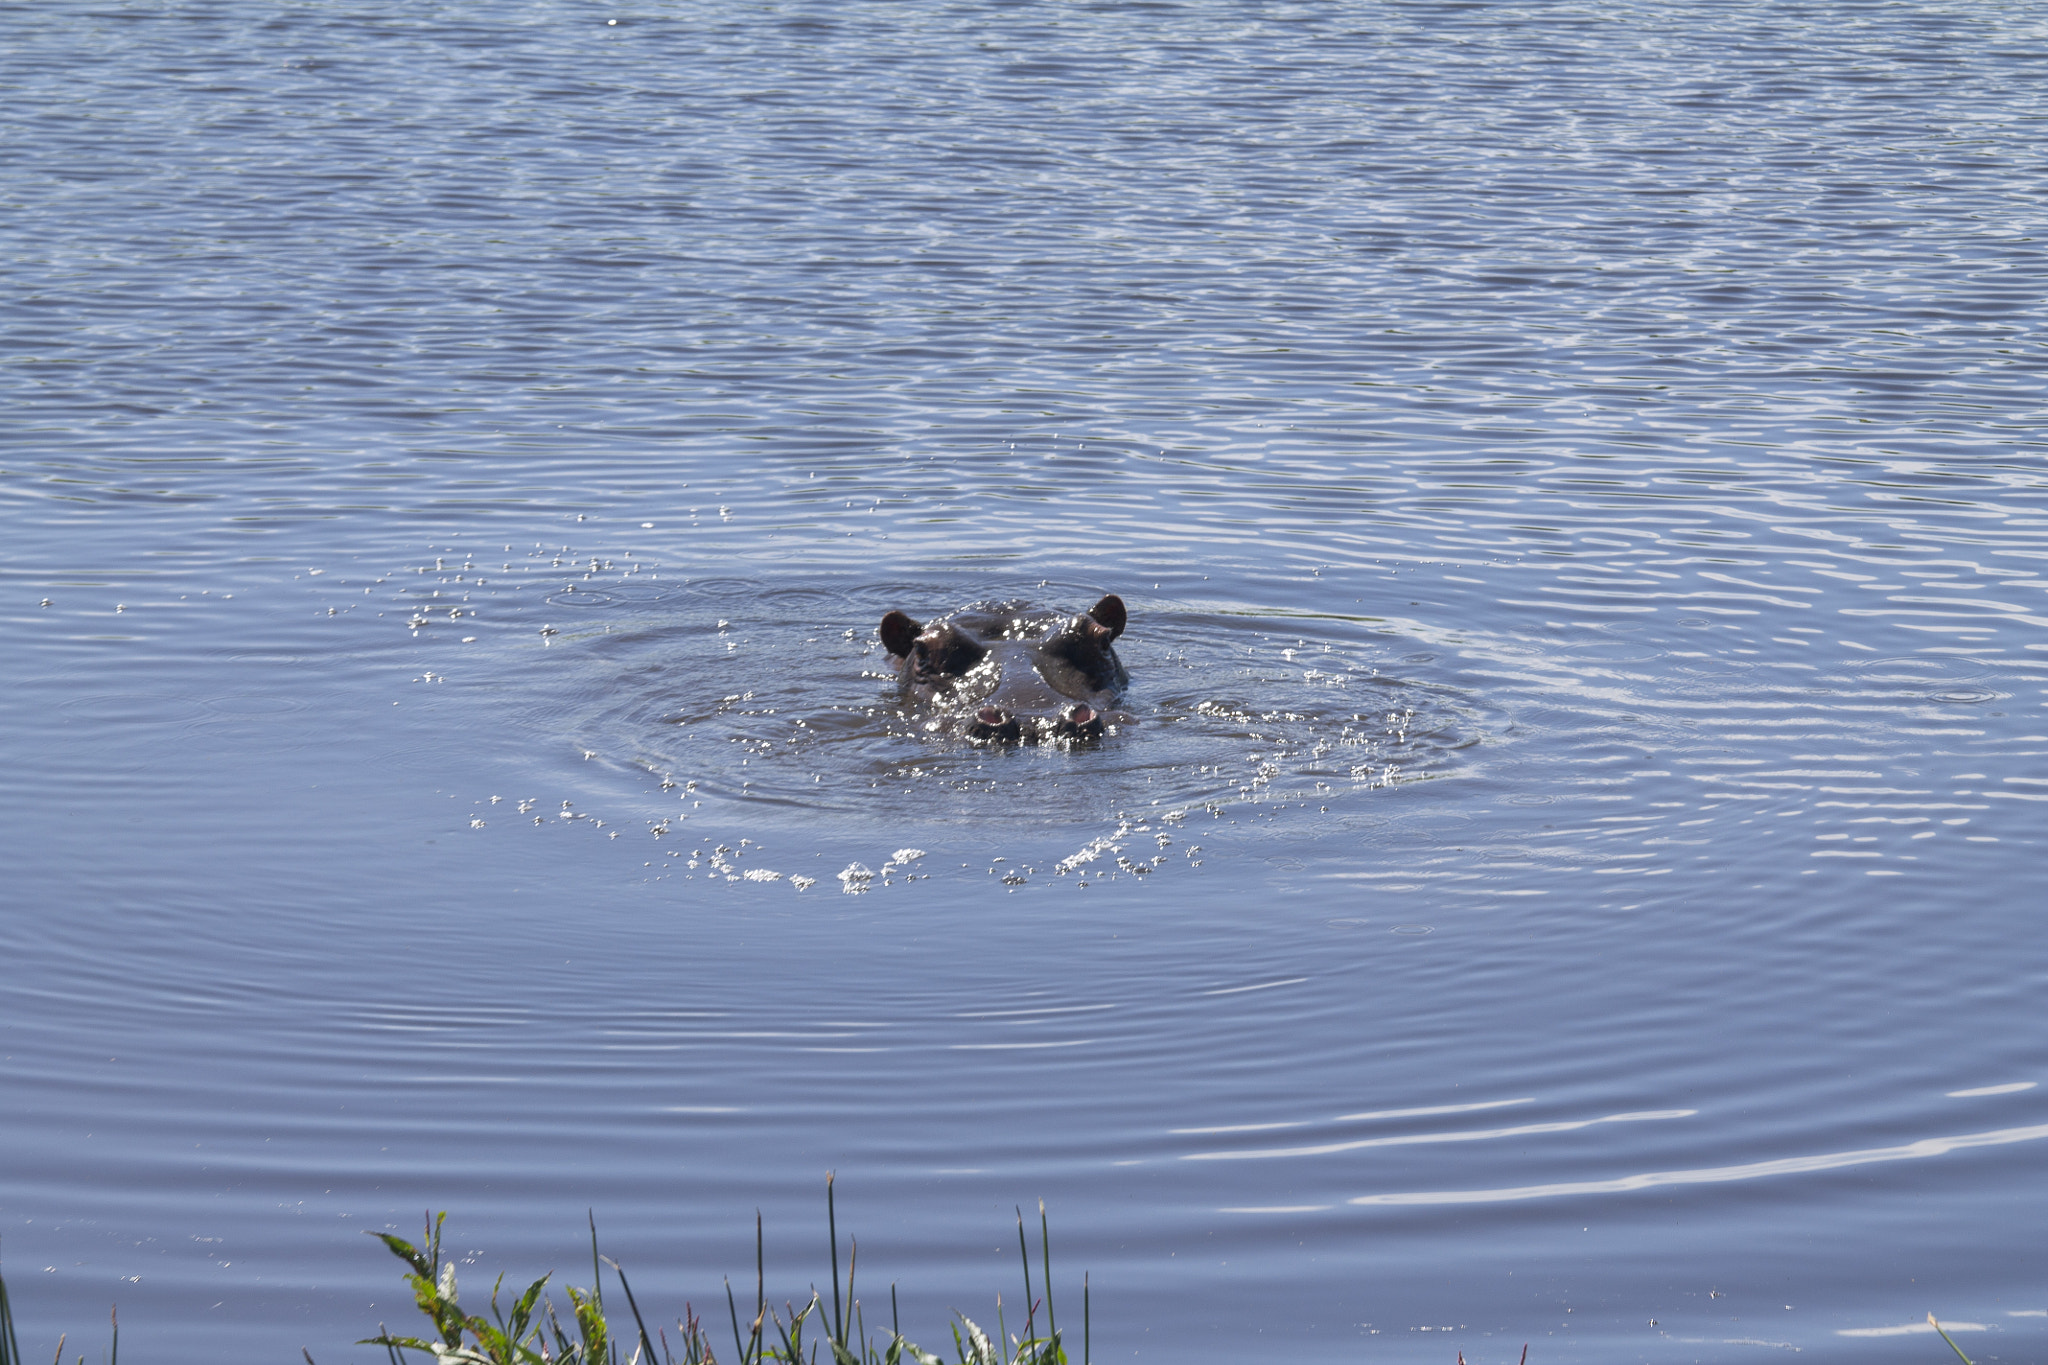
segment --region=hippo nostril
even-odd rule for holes
[[[1069,743],[1093,740],[1101,737],[1105,730],[1105,725],[1101,714],[1086,704],[1076,702],[1061,710],[1056,732],[1062,740]]]
[[[966,729],[969,738],[984,742],[1013,742],[1021,739],[1021,725],[1007,709],[994,705],[986,705],[977,709]]]

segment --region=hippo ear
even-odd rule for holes
[[[1109,638],[1112,642],[1124,632],[1127,622],[1126,608],[1120,597],[1112,594],[1105,596],[1086,614],[1109,630]]]
[[[908,657],[915,640],[922,631],[922,627],[901,611],[891,611],[883,619],[880,625],[880,637],[890,654],[899,657]]]

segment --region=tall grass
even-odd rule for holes
[[[564,1285],[567,1322],[544,1291],[552,1272],[532,1282],[505,1311],[500,1304],[503,1276],[492,1287],[489,1319],[460,1306],[454,1264],[441,1261],[443,1214],[428,1217],[420,1247],[389,1233],[372,1233],[406,1264],[416,1303],[431,1323],[432,1337],[400,1337],[380,1327],[379,1335],[357,1343],[384,1346],[390,1365],[407,1365],[410,1352],[424,1352],[438,1365],[723,1365],[701,1319],[687,1303],[672,1344],[664,1326],[650,1332],[621,1266],[599,1252],[594,1216],[591,1221],[592,1277],[588,1290]],[[751,1318],[741,1319],[729,1278],[725,1285],[735,1365],[816,1365],[825,1346],[827,1365],[1072,1365],[1054,1315],[1047,1215],[1040,1202],[1040,1258],[1042,1297],[1034,1297],[1030,1248],[1021,1209],[1017,1221],[1027,1316],[1017,1335],[1008,1333],[1001,1294],[997,1294],[994,1337],[961,1312],[952,1320],[953,1362],[910,1342],[900,1331],[894,1283],[889,1287],[890,1325],[886,1338],[868,1332],[856,1286],[858,1242],[849,1240],[847,1270],[842,1293],[833,1177],[827,1176],[827,1205],[832,1284],[831,1316],[815,1286],[801,1307],[787,1299],[779,1309],[766,1300],[763,1228],[756,1219],[756,1291]],[[4,1274],[0,1274],[0,1365],[24,1365]],[[614,1320],[603,1299],[603,1267],[610,1267],[626,1300],[631,1326]],[[1090,1365],[1090,1285],[1083,1275],[1082,1365]],[[118,1365],[118,1315],[110,1310],[111,1338],[106,1365]],[[1927,1320],[1965,1365],[1972,1362],[1929,1312]],[[62,1365],[67,1338],[59,1336],[55,1364]]]
[[[535,1280],[505,1305],[502,1275],[492,1289],[488,1316],[469,1312],[459,1303],[454,1264],[441,1256],[443,1214],[429,1217],[419,1246],[390,1233],[374,1233],[408,1268],[405,1279],[432,1328],[429,1336],[400,1336],[386,1329],[360,1343],[384,1346],[391,1365],[404,1365],[410,1352],[425,1352],[438,1365],[719,1365],[711,1334],[690,1304],[675,1322],[673,1343],[664,1324],[651,1332],[621,1266],[599,1251],[594,1218],[591,1223],[592,1278],[588,1289],[564,1284],[561,1309],[546,1291],[552,1272]],[[857,1296],[858,1244],[850,1238],[843,1284],[833,1177],[827,1176],[827,1205],[831,1279],[830,1307],[814,1285],[804,1301],[771,1305],[766,1294],[763,1228],[756,1214],[756,1289],[751,1314],[743,1319],[729,1278],[725,1284],[734,1365],[814,1365],[821,1357],[832,1365],[949,1365],[945,1357],[912,1343],[901,1333],[894,1285],[890,1285],[888,1331],[868,1330],[863,1301]],[[994,1335],[957,1311],[951,1326],[954,1365],[1070,1365],[1070,1357],[1054,1316],[1048,1220],[1040,1203],[1040,1293],[1033,1288],[1031,1251],[1021,1209],[1017,1221],[1026,1317],[1016,1333],[1009,1332],[1002,1297],[997,1295]],[[608,1266],[626,1303],[624,1317],[604,1302],[604,1271]],[[1084,1275],[1082,1365],[1090,1361],[1090,1292]]]
[[[0,1365],[25,1365],[20,1349],[4,1275],[0,1275]],[[110,1307],[111,1340],[106,1365],[118,1365],[118,1307]],[[56,1365],[62,1365],[68,1334],[60,1335],[55,1352]],[[79,1365],[84,1365],[85,1357],[81,1355],[77,1358]]]
[[[21,1357],[12,1317],[11,1306],[6,1289],[4,1275],[0,1275],[0,1365],[21,1365]],[[61,1356],[61,1341],[59,1349]]]

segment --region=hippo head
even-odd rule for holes
[[[898,669],[907,699],[929,713],[928,730],[950,730],[980,742],[1083,742],[1103,735],[1106,711],[1120,700],[1129,679],[1112,646],[1125,629],[1128,614],[1120,598],[1108,594],[1081,616],[1067,616],[1015,602],[969,608],[922,625],[899,610],[888,613],[880,623],[880,637]]]

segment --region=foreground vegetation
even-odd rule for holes
[[[431,1337],[398,1336],[387,1330],[358,1344],[383,1345],[394,1365],[407,1361],[407,1352],[425,1352],[439,1365],[714,1365],[718,1360],[710,1334],[692,1308],[674,1322],[675,1341],[665,1325],[650,1331],[622,1267],[599,1251],[594,1219],[591,1226],[592,1278],[588,1289],[563,1285],[564,1306],[558,1311],[545,1274],[503,1306],[503,1277],[492,1287],[489,1318],[460,1306],[453,1262],[441,1261],[442,1214],[428,1220],[420,1246],[388,1233],[375,1234],[409,1269],[405,1277],[431,1327]],[[750,1315],[743,1320],[729,1278],[725,1286],[735,1365],[828,1361],[830,1365],[947,1365],[946,1359],[911,1342],[899,1331],[894,1284],[890,1285],[890,1323],[886,1336],[868,1331],[862,1302],[855,1294],[858,1240],[850,1241],[843,1290],[832,1181],[828,1176],[828,1230],[831,1254],[831,1300],[829,1317],[822,1292],[813,1287],[806,1302],[771,1306],[766,1297],[761,1225],[757,1214],[756,1290]],[[951,1330],[956,1365],[1069,1365],[1070,1358],[1054,1316],[1047,1221],[1041,1203],[1040,1296],[1035,1298],[1028,1238],[1020,1209],[1017,1233],[1024,1280],[1025,1319],[1018,1334],[1009,1333],[1001,1297],[997,1297],[994,1337],[966,1315],[957,1313]],[[626,1314],[605,1307],[603,1268],[609,1267],[625,1300]],[[1082,1365],[1089,1361],[1089,1290],[1084,1276]]]
[[[0,1276],[0,1365],[23,1365],[24,1358],[20,1350],[4,1276]],[[108,1365],[118,1365],[118,1315],[116,1310],[110,1309],[111,1342],[107,1359]],[[62,1365],[67,1339],[67,1335],[60,1335],[55,1354],[56,1365]],[[83,1365],[84,1359],[82,1355],[78,1357],[79,1365]]]
[[[594,1217],[591,1223],[592,1282],[587,1290],[563,1285],[567,1322],[545,1290],[553,1272],[532,1282],[507,1308],[501,1306],[502,1275],[492,1289],[489,1318],[466,1311],[459,1303],[454,1263],[441,1261],[443,1214],[429,1215],[419,1246],[389,1233],[374,1233],[406,1266],[416,1303],[432,1325],[429,1337],[400,1336],[386,1330],[357,1344],[384,1346],[390,1365],[407,1365],[410,1352],[424,1352],[437,1365],[717,1365],[720,1359],[701,1319],[687,1305],[672,1344],[665,1325],[650,1332],[621,1266],[599,1251]],[[869,1333],[855,1288],[858,1241],[851,1241],[842,1293],[833,1181],[827,1177],[832,1302],[828,1318],[822,1293],[814,1287],[801,1307],[787,1300],[779,1310],[766,1299],[762,1225],[756,1214],[756,1288],[752,1316],[743,1320],[729,1279],[724,1283],[736,1365],[981,1365],[1071,1365],[1054,1317],[1047,1218],[1040,1202],[1040,1297],[1034,1297],[1031,1258],[1023,1214],[1017,1220],[1026,1312],[1019,1333],[1008,1332],[1001,1295],[996,1298],[996,1334],[992,1337],[962,1312],[954,1315],[952,1362],[907,1340],[899,1330],[894,1283],[890,1287],[890,1325],[886,1337]],[[17,1337],[4,1275],[0,1275],[0,1365],[26,1365]],[[626,1301],[627,1316],[615,1320],[603,1297],[603,1267],[610,1268]],[[1082,1302],[1082,1365],[1090,1365],[1090,1295],[1084,1274]],[[1974,1365],[1930,1312],[1926,1319],[1965,1365]],[[118,1316],[110,1313],[111,1339],[105,1365],[118,1365]],[[66,1338],[59,1337],[54,1365],[64,1365]],[[308,1349],[305,1365],[318,1365]]]
[[[996,1297],[994,1335],[962,1313],[952,1323],[952,1360],[911,1343],[899,1329],[894,1284],[889,1289],[889,1330],[870,1332],[856,1287],[858,1242],[850,1239],[843,1284],[832,1178],[827,1179],[827,1206],[831,1277],[829,1315],[824,1294],[814,1286],[804,1301],[767,1302],[761,1222],[756,1225],[756,1286],[750,1313],[743,1317],[729,1278],[725,1286],[733,1354],[721,1358],[703,1321],[690,1309],[672,1325],[650,1329],[621,1266],[599,1250],[594,1219],[591,1224],[591,1281],[588,1288],[563,1285],[561,1306],[547,1291],[552,1271],[504,1303],[502,1275],[490,1292],[489,1315],[469,1311],[459,1302],[454,1263],[442,1260],[442,1228],[447,1213],[428,1217],[419,1245],[389,1233],[374,1233],[406,1266],[405,1278],[430,1326],[418,1337],[385,1330],[357,1344],[382,1346],[391,1365],[404,1365],[422,1352],[436,1365],[813,1365],[1071,1365],[1071,1356],[1055,1319],[1047,1218],[1040,1203],[1039,1275],[1036,1284],[1023,1214],[1016,1220],[1024,1285],[1022,1325],[1012,1334],[1001,1294]],[[0,1277],[0,1365],[26,1365],[16,1335],[4,1277]],[[1089,1363],[1090,1294],[1083,1276],[1081,1365]],[[603,1286],[608,1267],[626,1311],[607,1305]],[[105,1364],[118,1365],[118,1319]],[[65,1339],[59,1338],[55,1365],[64,1365]],[[318,1365],[309,1350],[303,1350],[305,1365]]]

